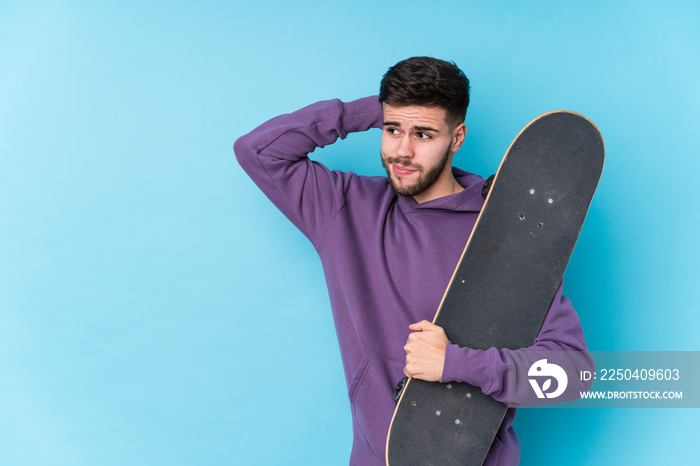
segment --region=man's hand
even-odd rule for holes
[[[445,350],[446,346],[449,341],[443,329],[432,323],[425,320],[408,326],[412,331],[404,348],[406,352],[406,364],[404,372],[407,376],[433,382],[440,381],[443,369],[445,357]]]

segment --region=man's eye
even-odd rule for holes
[[[418,132],[417,135],[419,139],[430,139],[430,135],[426,133],[422,132]]]
[[[399,134],[399,130],[395,128],[387,128],[387,132],[392,135],[396,135]]]

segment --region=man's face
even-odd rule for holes
[[[452,155],[462,143],[466,129],[463,123],[452,129],[445,120],[446,109],[413,105],[407,106],[393,106],[383,103],[384,120],[381,147],[382,162],[392,187],[397,194],[418,197],[430,191],[434,191],[430,197],[434,198],[453,193],[441,192],[448,188],[448,183],[453,181],[451,169]]]

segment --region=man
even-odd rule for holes
[[[290,114],[278,116],[237,140],[233,148],[242,167],[279,209],[311,240],[321,259],[327,283],[351,402],[354,437],[350,463],[360,465],[384,464],[385,439],[394,409],[393,389],[404,374],[429,381],[466,381],[498,400],[506,402],[506,376],[509,350],[461,348],[449,342],[443,330],[431,322],[483,204],[483,178],[451,166],[453,157],[463,143],[466,134],[465,117],[469,101],[469,80],[455,64],[427,57],[414,57],[395,64],[382,79],[379,97],[369,97],[346,103],[335,100],[319,102]],[[387,177],[366,177],[347,172],[331,171],[306,155],[351,133],[372,128],[382,128],[381,157]],[[578,317],[559,288],[534,346],[517,351],[587,350]],[[509,409],[484,464],[518,464],[520,447],[512,426],[516,409]]]

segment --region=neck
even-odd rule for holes
[[[438,179],[431,185],[423,191],[413,197],[419,205],[420,204],[458,193],[464,190],[464,189],[453,176],[451,163],[448,163]]]

